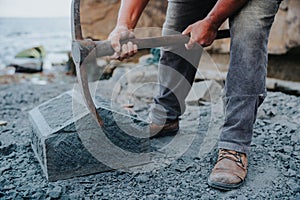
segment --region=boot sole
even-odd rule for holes
[[[208,185],[215,188],[222,190],[224,190],[228,191],[233,189],[237,189],[238,188],[244,184],[244,181],[243,181],[238,184],[227,184],[215,182],[213,182],[209,180],[208,181]]]

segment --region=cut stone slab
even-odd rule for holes
[[[29,112],[29,116],[31,121],[33,130],[32,135],[32,148],[48,180],[53,181],[113,170],[140,166],[148,163],[149,159],[145,156],[141,158],[132,156],[130,159],[126,157],[132,155],[137,155],[149,152],[149,146],[148,133],[149,125],[144,121],[124,113],[122,109],[99,96],[95,96],[95,101],[96,107],[100,116],[104,121],[104,126],[100,128],[87,109],[84,104],[81,96],[73,90],[67,92],[40,105]]]
[[[209,80],[211,81],[206,81],[198,82],[194,83],[190,92],[186,99],[186,103],[189,105],[200,105],[200,101],[213,102],[218,100],[221,95],[222,86],[213,80]]]

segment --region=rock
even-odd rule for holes
[[[300,6],[300,2],[297,0],[290,0],[286,2],[283,1],[285,5],[285,6],[281,7],[278,12],[275,19],[273,27],[272,27],[270,35],[269,52],[275,54],[280,54],[285,53],[290,49],[299,45],[300,43],[300,34],[295,30],[299,30],[300,26],[300,19],[298,14],[299,12]]]
[[[140,183],[145,183],[149,181],[150,179],[148,178],[150,177],[144,174],[142,174],[140,175],[135,179]]]
[[[96,97],[96,103],[99,115],[104,119],[104,125],[101,129],[87,110],[80,95],[75,92],[69,91],[38,106],[29,112],[31,122],[33,127],[32,142],[32,147],[37,158],[45,174],[49,181],[53,181],[100,172],[144,164],[147,157],[135,160],[129,159],[130,152],[136,153],[148,151],[148,140],[146,136],[148,128],[147,123],[130,117],[130,116],[122,114],[123,110],[117,106],[112,107],[108,101],[99,96]],[[125,151],[119,151],[120,148]],[[146,138],[139,138],[143,136]]]
[[[293,147],[291,146],[287,146],[287,145],[283,147],[284,151],[284,152],[289,154],[293,151]]]
[[[43,70],[43,62],[41,59],[31,58],[15,58],[11,63],[9,66],[9,67],[13,67],[15,68],[15,72],[20,73],[33,73],[42,72]]]
[[[221,92],[222,88],[216,81],[212,80],[209,81],[197,82],[193,84],[192,88],[189,94],[186,99],[186,103],[189,105],[199,105],[199,102],[202,101],[206,101],[208,102],[215,101],[221,96]]]
[[[177,171],[183,173],[181,172],[185,172],[190,169],[193,168],[193,165],[189,164],[180,164],[182,165],[177,165],[174,169]]]
[[[126,76],[128,83],[156,83],[158,79],[158,69],[156,66],[152,65],[150,66],[138,66],[133,68],[135,69],[129,69],[126,74]]]
[[[288,187],[295,193],[300,192],[300,185],[295,181],[291,179],[289,179],[286,184],[287,184]]]
[[[300,140],[300,134],[296,132],[294,132],[291,137],[291,141],[295,142],[299,142]]]
[[[271,151],[269,152],[268,152],[271,157],[274,158],[275,158],[276,153],[272,151]]]
[[[4,192],[6,190],[11,190],[15,188],[16,187],[12,184],[8,185],[5,185],[3,188]]]
[[[297,174],[298,173],[294,170],[290,169],[288,171],[288,175],[291,177],[295,177]]]
[[[32,196],[33,199],[37,199],[42,200],[40,199],[45,199],[45,194],[43,192],[37,191],[39,192],[35,192]]]
[[[0,147],[0,155],[7,156],[14,152],[15,151],[17,147],[16,144],[8,144],[10,145]]]
[[[53,189],[49,189],[47,192],[47,195],[51,198],[52,198],[56,199],[60,197],[62,192],[62,188],[59,186],[54,187]]]
[[[0,121],[0,126],[6,126],[7,125],[7,121]],[[1,146],[1,145],[0,144],[0,146]]]
[[[238,195],[236,199],[237,200],[247,200],[247,198],[243,195]]]
[[[83,31],[85,37],[90,37],[100,39],[102,40],[107,38],[108,35],[113,29],[117,20],[117,15],[120,5],[120,0],[112,0],[114,1],[108,0],[101,1],[93,0],[85,0],[87,1],[82,1],[81,6],[81,20]],[[149,4],[144,11],[138,24],[138,27],[162,27],[165,17],[166,10],[167,6],[167,1],[150,1]],[[144,36],[153,36],[153,32],[148,30],[147,33],[143,33]]]
[[[0,175],[1,175],[5,172],[12,169],[10,164],[6,166],[0,168]]]
[[[291,0],[287,1],[283,1],[281,6],[275,18],[274,24],[271,30],[268,49],[271,54],[283,54],[292,48],[300,45],[300,35],[299,31],[300,25],[300,19],[299,14],[300,4],[299,0]],[[105,39],[115,26],[117,19],[117,15],[120,5],[120,0],[109,1],[107,0],[102,1],[94,0],[87,0],[82,2],[81,11],[82,24],[84,36],[102,40]],[[138,27],[162,27],[165,17],[167,5],[167,1],[150,1],[149,5],[146,8],[138,24]],[[229,46],[230,40],[228,39],[216,41],[208,49],[215,52],[229,52]],[[149,30],[140,34],[144,37],[158,35],[154,29],[149,29]],[[228,28],[228,22],[225,22],[222,26],[222,28]]]
[[[288,93],[296,95],[300,95],[300,84],[299,82],[291,81],[282,80],[274,78],[267,78],[266,85],[267,89],[271,90],[280,91],[284,91]],[[278,68],[280,67],[279,65]],[[286,71],[285,73],[287,73]]]
[[[154,83],[138,83],[132,84],[134,83],[129,83],[127,89],[127,94],[131,96],[134,96],[138,98],[144,98],[149,99],[149,102],[152,102],[153,97],[157,94],[158,88],[158,84]]]
[[[153,60],[154,58],[155,57],[151,54],[147,54],[142,56],[139,58],[139,64],[144,65],[149,65],[149,60]]]
[[[274,129],[276,132],[280,131],[282,127],[280,125],[276,125]]]
[[[291,199],[293,200],[299,200],[300,198],[300,194],[296,195],[296,196]]]
[[[138,98],[145,98],[152,102],[153,97],[157,94],[158,88],[157,80],[158,74],[158,70],[156,66],[150,65],[152,66],[140,66],[136,67],[132,70],[128,70],[126,74],[126,79],[128,84],[127,89],[127,94],[130,96],[134,96]]]

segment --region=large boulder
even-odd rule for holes
[[[81,2],[81,19],[83,31],[84,36],[87,37],[104,40],[113,29],[117,21],[118,12],[120,5],[121,0],[86,0]],[[167,5],[167,1],[163,1],[153,0],[155,1],[150,1],[148,5],[142,15],[137,27],[162,27],[163,22],[164,22]],[[147,33],[150,35],[151,33]]]
[[[286,0],[283,1],[277,14],[272,28],[271,30],[269,46],[269,52],[273,54],[282,54],[287,52],[290,48],[296,47],[300,45],[300,14],[299,16],[300,8],[300,0]]]
[[[269,45],[269,52],[272,54],[283,54],[293,47],[299,46],[300,42],[300,18],[298,14],[300,9],[300,0],[286,0],[281,3],[280,9],[276,17],[271,33]],[[81,5],[82,11],[82,23],[84,36],[97,39],[106,39],[108,35],[115,26],[120,5],[120,0],[84,0]],[[146,8],[138,24],[138,27],[162,27],[163,22],[164,22],[167,5],[167,0],[152,0]],[[229,45],[230,39],[215,41],[214,44],[211,48],[212,51],[217,52],[222,52],[224,53],[229,52]],[[150,35],[154,34],[150,32],[142,36]],[[226,23],[224,26],[228,26]]]

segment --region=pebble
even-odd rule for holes
[[[289,154],[293,151],[293,147],[291,146],[284,146],[283,149],[285,153],[289,153]]]
[[[268,152],[268,153],[273,159],[275,157],[276,153],[272,151]]]
[[[59,198],[60,197],[62,192],[62,188],[59,186],[54,187],[53,189],[49,189],[47,192],[47,195],[51,198]]]
[[[175,170],[179,172],[185,172],[190,169],[194,167],[191,165],[185,164],[183,165],[179,165],[175,166]]]
[[[296,196],[291,199],[293,200],[299,200],[300,198],[300,194],[297,194]]]
[[[275,126],[274,130],[277,132],[281,130],[282,127],[280,125],[276,125],[278,126]]]
[[[140,176],[136,177],[136,180],[140,183],[145,183],[149,181],[149,176],[142,174],[143,175],[138,175]]]
[[[298,142],[300,141],[300,134],[294,133],[293,133],[291,137],[291,141]]]
[[[17,147],[16,144],[10,144],[6,146],[2,146],[0,149],[0,155],[7,156],[9,155],[16,150]]]
[[[274,109],[267,111],[266,115],[270,117],[272,117],[276,116],[277,113],[275,109]]]
[[[15,188],[15,186],[11,184],[9,185],[5,185],[3,188],[3,190],[11,190]]]
[[[12,169],[11,166],[11,164],[6,165],[8,166],[2,167],[0,169],[0,175],[1,175],[5,172]]]
[[[298,173],[294,170],[290,169],[288,171],[288,175],[291,177],[295,177],[297,174]]]
[[[278,134],[277,133],[276,131],[271,130],[270,129],[269,134],[274,135]]]
[[[263,167],[259,167],[258,170],[259,173],[264,173],[264,171],[265,171]]]
[[[289,188],[295,193],[300,192],[300,186],[296,181],[289,179],[291,180],[286,181],[288,182],[286,183]]]
[[[8,122],[6,121],[1,121],[0,119],[0,126],[6,126]]]

